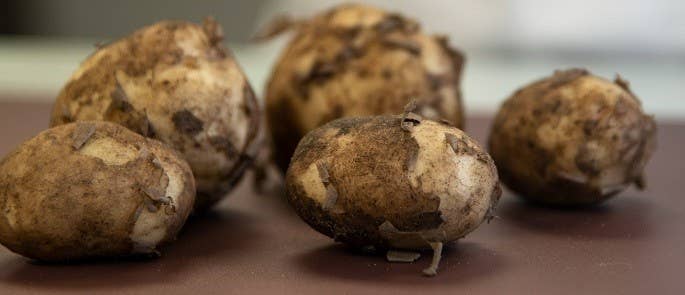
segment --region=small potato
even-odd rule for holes
[[[464,60],[462,54],[450,47],[445,37],[435,36],[422,32],[418,23],[401,15],[369,6],[356,4],[344,4],[293,25],[296,34],[278,61],[266,89],[266,107],[268,123],[273,136],[276,163],[285,171],[298,142],[307,132],[332,120],[343,117],[364,116],[401,113],[405,104],[415,98],[420,106],[419,113],[425,117],[436,120],[445,119],[461,128],[463,123],[463,109],[460,90],[460,79]]]
[[[618,193],[634,182],[640,189],[644,186],[643,169],[655,148],[656,125],[652,117],[644,114],[639,99],[628,89],[628,83],[619,77],[613,83],[581,69],[558,71],[552,76],[523,87],[505,101],[496,117],[489,139],[489,150],[497,165],[503,182],[522,197],[535,202],[558,205],[583,205],[599,203]]]
[[[86,121],[59,126],[45,131],[24,143],[0,162],[0,242],[12,251],[33,259],[48,261],[63,261],[135,255],[157,255],[157,247],[174,239],[191,211],[194,200],[195,186],[191,170],[176,152],[157,141],[145,138],[114,123]]]
[[[142,135],[162,141],[180,152],[193,170],[198,190],[196,209],[201,211],[213,205],[229,192],[240,178],[256,153],[259,112],[257,103],[248,81],[229,51],[222,44],[222,31],[218,24],[211,19],[207,19],[203,26],[183,21],[163,21],[138,30],[126,37],[103,47],[87,58],[61,91],[53,108],[51,126],[84,120],[102,120],[118,123]]]
[[[407,116],[382,116],[337,119],[308,133],[299,143],[286,175],[286,187],[288,199],[301,218],[318,231],[341,242],[360,248],[415,250],[433,248],[438,258],[443,243],[457,240],[474,230],[485,220],[490,218],[501,193],[496,169],[492,160],[474,141],[457,128],[429,120],[424,120],[410,112]],[[434,268],[426,271],[430,276],[436,272]]]

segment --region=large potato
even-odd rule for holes
[[[318,231],[341,242],[360,248],[391,249],[423,249],[461,238],[475,229],[490,216],[501,194],[496,168],[491,158],[477,144],[459,129],[430,120],[422,120],[418,117],[378,116],[374,117],[346,118],[333,121],[308,133],[299,144],[286,175],[286,187],[288,199],[301,218]]]
[[[585,70],[573,69],[557,72],[552,76],[523,87],[505,101],[496,117],[489,140],[489,150],[497,165],[503,182],[522,197],[537,202],[561,205],[573,205],[594,204],[605,200],[621,191],[633,183],[643,187],[643,169],[655,147],[656,126],[652,117],[644,114],[639,99],[629,90],[627,82],[618,78],[613,82],[592,75]]]
[[[154,140],[147,139],[116,124],[104,122],[78,122],[50,129],[27,141],[0,162],[0,242],[14,252],[34,259],[50,261],[77,260],[91,258],[157,254],[157,247],[174,239],[192,209],[195,189],[191,170],[175,151]]]
[[[118,123],[142,135],[159,140],[178,150],[189,163],[196,178],[198,193],[196,209],[206,209],[224,196],[240,178],[254,154],[259,120],[258,106],[249,83],[231,55],[221,44],[222,38],[221,28],[209,18],[203,26],[181,21],[164,21],[141,29],[124,38],[101,48],[88,58],[72,76],[57,98],[52,115],[51,126],[82,120],[104,120]]]
[[[309,131],[334,119],[342,117],[401,113],[404,105],[413,99],[417,99],[422,116],[436,120],[445,119],[461,128],[463,121],[463,110],[460,91],[460,78],[463,61],[462,55],[448,46],[446,38],[429,35],[421,31],[417,23],[398,14],[387,12],[370,6],[345,4],[320,14],[309,20],[299,22],[294,26],[296,35],[279,59],[266,89],[266,104],[269,126],[273,135],[275,159],[278,165],[285,170],[299,140]]]

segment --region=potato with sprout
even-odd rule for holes
[[[158,141],[145,138],[114,123],[92,121],[72,123],[47,130],[24,143],[0,162],[0,242],[12,251],[33,259],[48,261],[64,261],[137,255],[157,255],[159,246],[174,239],[190,213],[194,202],[195,188],[191,170],[179,154]]]
[[[72,76],[59,95],[53,109],[51,126],[82,120],[103,120],[118,123],[142,135],[159,140],[178,150],[189,163],[196,178],[198,193],[196,208],[200,210],[208,208],[222,198],[238,181],[254,155],[259,119],[259,110],[251,88],[246,78],[228,50],[222,46],[222,31],[218,24],[211,19],[207,19],[203,26],[183,21],[163,21],[136,31],[130,35],[101,48],[88,58]]]
[[[643,170],[655,147],[656,126],[653,117],[644,114],[639,100],[630,90],[627,82],[618,77],[613,83],[581,69],[571,69],[564,71],[558,71],[552,76],[523,87],[505,101],[496,117],[489,140],[489,150],[497,165],[503,182],[522,197],[540,203],[559,205],[582,205],[599,203],[622,191],[631,184],[635,184],[640,188],[644,187]]]
[[[288,23],[281,21],[274,31],[289,27],[294,29],[296,35],[279,59],[266,89],[266,105],[268,122],[273,136],[275,159],[278,165],[285,170],[298,142],[307,132],[336,118],[401,113],[404,105],[416,98],[420,107],[419,113],[428,118],[437,120],[445,119],[460,128],[463,123],[463,110],[460,91],[460,79],[463,61],[462,54],[449,47],[446,37],[433,36],[421,31],[418,23],[398,14],[363,5],[344,4],[306,20]]]
[[[479,147],[477,143],[457,128],[441,123],[424,119],[412,113],[402,116],[388,116],[344,118],[333,121],[308,133],[298,145],[286,175],[286,187],[288,199],[301,218],[318,231],[338,241],[363,249],[406,250],[434,249],[434,261],[424,273],[435,275],[443,243],[459,239],[474,230],[485,220],[490,218],[501,193],[496,168],[490,156]],[[404,254],[394,258],[398,260],[417,256]],[[388,252],[388,259],[392,260],[391,254],[396,252]]]

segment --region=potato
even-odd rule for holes
[[[407,116],[388,116],[344,118],[333,121],[308,133],[298,145],[286,175],[286,189],[289,202],[303,220],[318,231],[336,240],[358,248],[414,250],[433,248],[438,259],[442,244],[459,239],[474,230],[485,220],[490,218],[501,193],[496,168],[490,156],[479,147],[477,143],[457,128],[429,120],[424,120],[410,112]],[[427,269],[427,274],[434,274],[434,269]]]
[[[256,152],[256,138],[259,122],[258,106],[248,81],[228,51],[221,45],[222,37],[221,28],[211,19],[206,19],[204,26],[182,21],[163,21],[141,29],[122,39],[101,48],[88,58],[73,75],[59,95],[53,109],[51,126],[82,120],[103,120],[118,123],[142,135],[159,140],[178,150],[189,163],[196,178],[198,192],[196,210],[206,209],[219,200],[231,189],[240,178]]]
[[[423,33],[416,22],[400,15],[364,5],[345,4],[294,25],[296,35],[279,59],[266,88],[266,106],[268,123],[274,139],[274,158],[284,172],[297,144],[307,132],[336,118],[401,113],[404,105],[416,98],[420,107],[419,113],[430,119],[445,119],[459,127],[463,126],[463,110],[460,91],[460,78],[464,59],[460,53],[449,47],[446,37],[433,36]]]
[[[560,205],[584,205],[602,202],[634,183],[640,188],[644,186],[643,169],[655,148],[656,125],[653,118],[644,114],[639,100],[629,89],[627,82],[618,77],[614,83],[593,75],[583,69],[572,69],[564,71],[558,71],[552,76],[523,87],[505,101],[496,117],[489,140],[489,150],[497,165],[503,182],[522,197],[540,203]]]
[[[195,186],[191,170],[178,153],[157,141],[145,138],[116,124],[105,122],[86,121],[63,125],[47,130],[24,143],[0,162],[0,242],[12,251],[34,259],[48,261],[64,261],[135,255],[156,255],[158,246],[173,240],[188,216],[194,203]]]

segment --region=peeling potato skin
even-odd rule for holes
[[[210,207],[228,193],[239,179],[255,155],[260,113],[254,93],[245,76],[227,49],[221,44],[222,36],[221,28],[212,19],[207,19],[203,26],[183,21],[163,21],[138,30],[126,37],[100,48],[83,62],[59,94],[52,112],[51,126],[84,120],[102,120],[118,123],[142,135],[162,141],[180,152],[190,165],[196,178],[198,193],[196,211],[202,211]]]
[[[296,34],[279,59],[266,88],[266,107],[268,123],[274,140],[275,160],[284,172],[298,142],[309,131],[336,118],[401,113],[404,106],[412,99],[417,99],[423,116],[436,120],[446,119],[459,128],[463,128],[463,109],[460,90],[460,80],[464,59],[461,53],[449,47],[445,37],[426,35],[415,21],[396,14],[383,11],[373,7],[353,4],[345,4],[300,23],[295,28]]]
[[[641,187],[643,168],[656,147],[656,125],[653,117],[644,114],[639,99],[629,90],[627,82],[619,77],[613,82],[591,75],[587,70],[571,69],[564,71],[557,71],[553,76],[540,80],[522,88],[505,101],[496,117],[489,139],[489,150],[496,163],[503,182],[522,197],[535,202],[554,205],[587,205],[599,203],[615,195],[633,183]]]
[[[286,175],[286,190],[289,202],[303,220],[316,230],[336,240],[358,248],[367,248],[372,245],[375,249],[399,248],[412,249],[430,249],[428,242],[434,241],[447,242],[461,238],[476,228],[491,215],[501,193],[494,162],[479,146],[459,129],[428,120],[423,120],[409,132],[401,128],[402,116],[368,117],[342,118],[331,122],[310,132],[300,141]],[[459,156],[463,159],[470,159],[480,172],[467,176],[477,194],[461,195],[447,188],[461,187],[456,173],[464,166],[426,166],[426,171],[415,173],[424,161],[420,153],[422,146],[414,137],[417,132],[443,137],[442,141],[436,140],[435,146],[449,160]],[[390,222],[399,232],[422,236],[420,243],[406,243],[402,246],[397,246],[405,241],[391,239],[379,228],[386,222]],[[321,198],[323,186],[337,191],[337,198],[334,205],[327,208]],[[452,134],[466,149],[454,152],[442,134]],[[434,187],[427,183],[429,179],[438,179]],[[327,172],[315,172],[318,168]],[[415,175],[418,181],[411,181]],[[435,177],[442,173],[445,177]]]
[[[157,141],[145,138],[113,123],[92,121],[67,124],[50,129],[25,142],[0,162],[0,243],[14,252],[36,260],[59,262],[99,258],[146,255],[156,255],[156,247],[172,241],[183,225],[193,206],[195,190],[194,182],[191,170],[179,154]],[[153,216],[161,220],[164,231],[157,244],[150,248],[137,249],[132,232],[142,213],[151,203],[157,213]],[[166,190],[178,178],[170,179],[168,175],[178,175],[182,185],[168,204],[150,202],[144,191]],[[83,127],[95,129],[83,145],[74,145],[74,135]],[[125,146],[125,149],[103,149],[86,153],[86,149],[101,141],[110,142],[109,146]],[[127,160],[115,163],[103,159],[118,158]]]

